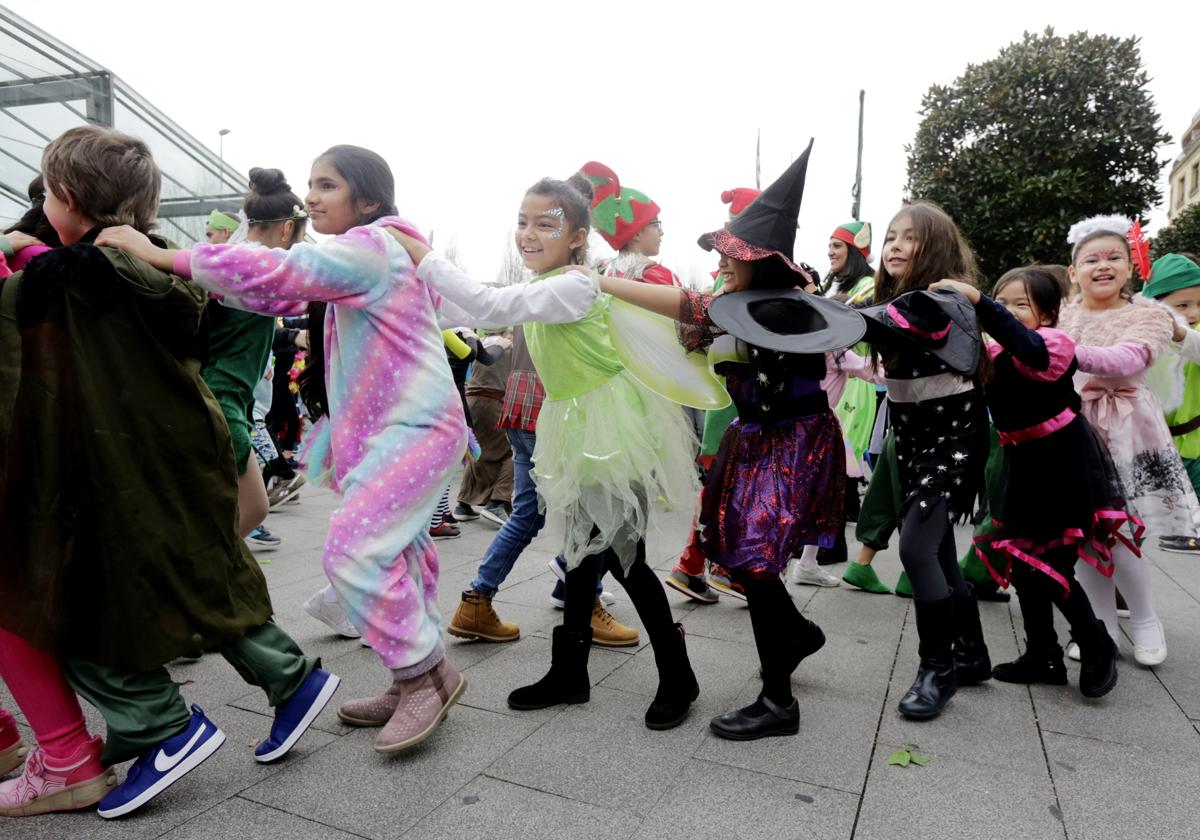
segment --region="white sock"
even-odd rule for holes
[[[1162,642],[1158,627],[1158,618],[1154,609],[1152,597],[1152,572],[1149,562],[1143,557],[1138,557],[1121,543],[1113,548],[1115,567],[1113,580],[1125,599],[1130,611],[1129,632],[1134,644],[1150,647],[1158,647]]]
[[[805,545],[799,559],[799,568],[809,571],[815,571],[819,570],[819,565],[817,559],[819,547],[815,545]]]
[[[1096,617],[1103,621],[1110,636],[1116,644],[1118,637],[1115,595],[1115,585],[1112,578],[1106,577],[1085,561],[1077,560],[1075,568],[1075,577],[1091,604]]]

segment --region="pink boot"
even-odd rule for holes
[[[11,714],[0,708],[0,776],[6,775],[23,763],[28,750],[21,737],[14,718]]]
[[[100,758],[104,742],[98,737],[92,737],[71,756],[62,760],[48,757],[38,748],[31,749],[23,774],[17,778],[0,784],[0,816],[29,816],[48,812],[77,810],[94,806],[116,783],[115,772],[101,767]]]
[[[378,753],[393,753],[410,747],[426,739],[445,717],[449,709],[463,694],[466,684],[465,679],[446,658],[431,670],[422,675],[394,683],[389,692],[398,694],[394,712],[377,737],[374,746]]]

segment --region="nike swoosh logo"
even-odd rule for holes
[[[202,724],[200,728],[184,747],[172,755],[162,752],[155,756],[154,767],[158,772],[165,773],[174,768],[192,749],[207,730],[207,724]]]

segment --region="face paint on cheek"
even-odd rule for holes
[[[547,211],[545,215],[553,217],[557,219],[559,224],[558,228],[554,231],[548,234],[549,238],[553,239],[557,239],[563,236],[565,225],[565,215],[562,208],[556,207]]]

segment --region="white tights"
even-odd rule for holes
[[[1115,589],[1119,588],[1130,610],[1129,631],[1134,644],[1155,648],[1162,643],[1158,630],[1158,618],[1152,602],[1152,570],[1147,559],[1137,556],[1123,544],[1119,543],[1113,549],[1114,573],[1111,578],[1104,576],[1089,564],[1081,560],[1077,562],[1075,569],[1076,578],[1090,601],[1095,615],[1102,620],[1115,643],[1119,637],[1116,610]]]

